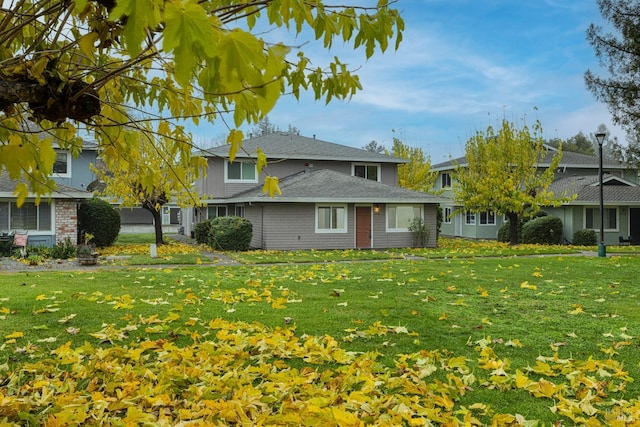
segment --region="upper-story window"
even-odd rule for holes
[[[353,164],[353,176],[360,177],[375,181],[380,181],[380,164]]]
[[[257,183],[258,179],[256,164],[252,162],[248,162],[234,161],[233,163],[225,162],[225,182],[234,182]]]
[[[451,174],[446,172],[443,172],[441,175],[441,188],[451,188]]]
[[[70,153],[66,152],[57,152],[55,161],[53,167],[53,173],[58,177],[71,177],[71,157]]]

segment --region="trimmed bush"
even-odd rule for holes
[[[522,228],[522,242],[530,244],[560,244],[562,240],[562,236],[563,224],[559,217],[551,216],[545,216],[533,219],[524,224]]]
[[[221,216],[196,224],[194,231],[194,236],[197,242],[206,244],[217,250],[245,251],[249,249],[252,236],[252,226],[251,222],[244,218],[235,216]]]
[[[595,230],[587,229],[583,229],[575,232],[572,240],[572,244],[580,246],[593,246],[597,245],[597,234]]]
[[[82,234],[89,233],[93,235],[92,243],[99,247],[104,247],[113,244],[120,232],[121,222],[120,216],[117,210],[112,207],[109,203],[99,198],[95,198],[81,202],[78,211],[78,226]]]
[[[538,211],[533,217],[525,216],[520,215],[518,222],[518,242],[523,242],[522,229],[524,224],[533,219],[549,215],[543,211]],[[510,222],[506,221],[499,229],[497,235],[497,240],[500,242],[510,243],[511,239],[510,232]]]

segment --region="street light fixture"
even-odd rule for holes
[[[606,133],[602,132],[595,133],[595,135],[599,148],[599,202],[600,224],[600,241],[598,247],[598,257],[606,257],[606,247],[604,241],[604,208],[603,185],[603,144],[606,137]]]

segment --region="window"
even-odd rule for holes
[[[256,165],[251,162],[244,162],[236,161],[232,163],[228,162],[225,163],[226,172],[225,177],[226,177],[225,182],[240,182],[257,183],[257,172]]]
[[[236,205],[235,208],[235,216],[240,217],[244,217],[244,206],[240,205]]]
[[[212,219],[217,217],[226,216],[227,214],[227,207],[222,205],[217,205],[219,206],[209,206],[207,210],[208,210],[208,216],[207,214],[208,219]]]
[[[379,171],[380,166],[376,164],[353,164],[353,175],[359,177],[364,178],[375,181],[379,181],[380,174]]]
[[[422,218],[422,206],[418,205],[387,205],[387,231],[407,231],[414,218]]]
[[[599,208],[586,208],[585,213],[585,228],[590,229],[599,230],[600,226],[600,212]],[[618,230],[617,221],[617,208],[604,208],[604,230]]]
[[[441,178],[441,188],[451,188],[451,175],[448,173],[442,173]]]
[[[475,225],[475,213],[470,212],[466,212],[466,216],[465,223],[468,225]]]
[[[53,167],[53,173],[58,177],[71,177],[71,170],[70,153],[64,152],[57,152],[55,161]]]
[[[34,202],[25,202],[19,209],[14,202],[0,202],[0,227],[4,230],[15,230],[52,231],[52,206],[44,202],[37,206]]]
[[[447,224],[451,224],[452,222],[452,208],[450,207],[445,207],[443,213],[444,218],[443,219],[443,223]]]
[[[347,231],[347,210],[345,205],[318,205],[316,211],[316,232],[323,233],[341,233]]]
[[[496,223],[496,219],[495,214],[493,211],[489,210],[490,211],[481,212],[480,215],[480,225],[495,225]]]

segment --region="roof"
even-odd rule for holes
[[[599,168],[599,157],[585,154],[567,151],[563,151],[560,163],[559,168],[569,167],[574,168]],[[452,169],[458,164],[465,167],[467,163],[466,157],[459,157],[459,158],[440,163],[432,166],[430,170],[437,171],[444,171]],[[626,169],[629,167],[621,162],[603,158],[603,167],[610,169]],[[538,165],[541,167],[549,167],[553,156],[558,152],[550,149]]]
[[[275,132],[251,138],[243,141],[241,150],[237,154],[238,158],[256,157],[257,149],[260,148],[265,154],[268,159],[324,160],[386,163],[393,163],[398,164],[407,163],[407,160],[392,156],[377,153],[321,140],[284,132]],[[201,151],[203,156],[228,157],[229,145],[226,144]]]
[[[363,178],[348,175],[326,169],[300,172],[281,179],[279,184],[282,194],[271,197],[262,192],[262,187],[258,186],[250,190],[235,195],[227,199],[215,199],[227,203],[266,202],[339,203],[438,203],[445,202],[443,198],[425,193],[392,186]]]
[[[53,190],[50,197],[54,199],[86,199],[94,197],[92,193],[72,187],[61,184],[57,184],[57,189]],[[8,198],[15,199],[16,197],[14,191],[19,181],[12,180],[4,170],[0,176],[0,198]],[[36,197],[35,194],[30,193],[28,197]]]
[[[574,176],[561,178],[553,182],[549,188],[550,191],[559,196],[576,194],[576,198],[568,203],[575,205],[590,205],[599,204],[600,197],[599,184],[599,178],[596,174],[586,176]],[[603,202],[610,205],[624,204],[629,205],[640,205],[640,186],[628,182],[612,175],[603,176]]]

